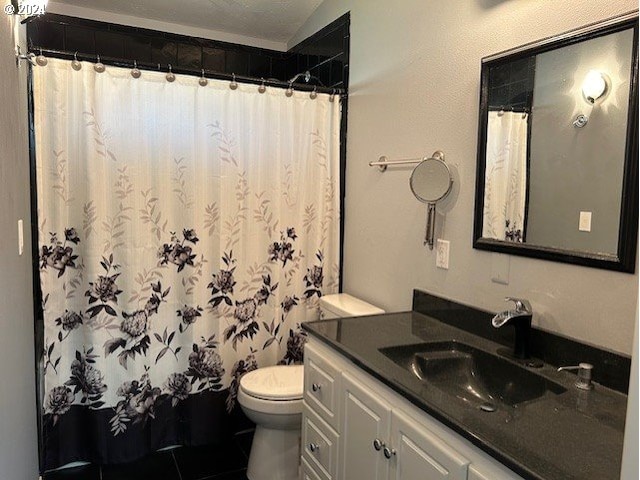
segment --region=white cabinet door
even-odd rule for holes
[[[391,419],[391,410],[390,406],[370,390],[355,380],[347,374],[343,374],[342,415],[342,432],[340,438],[340,446],[338,480],[384,480],[388,479],[390,462],[386,459],[383,453],[383,444],[388,443]],[[379,442],[374,446],[375,441]]]
[[[394,450],[393,454],[391,476],[391,480],[466,480],[469,461],[414,419],[400,411],[394,409],[392,417],[391,444]]]

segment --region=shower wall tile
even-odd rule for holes
[[[225,63],[225,50],[217,48],[203,47],[203,61],[202,68],[209,71],[222,72],[226,72]]]
[[[248,75],[254,77],[259,78],[261,77],[268,78],[272,76],[271,71],[271,57],[265,55],[255,54],[250,54],[249,59],[248,71]]]
[[[127,59],[134,60],[138,62],[151,63],[153,58],[152,53],[152,47],[150,39],[148,37],[132,35],[129,35],[125,44],[125,50],[124,57]]]
[[[32,34],[29,39],[31,43],[29,43],[35,47],[42,46],[56,50],[65,50],[65,30],[63,25],[53,24],[44,28],[39,25],[35,25],[32,31]]]
[[[79,26],[65,26],[65,49],[71,52],[75,52],[76,51],[80,53],[92,54],[96,51],[95,38],[95,31],[91,29]],[[40,47],[49,48],[48,45],[39,45]]]
[[[330,62],[330,69],[331,67],[330,73],[329,82],[331,86],[339,85],[343,82],[344,78],[344,70],[343,72],[344,64],[339,59],[335,59]]]
[[[288,64],[286,58],[275,57],[271,57],[271,69],[269,77],[278,79],[283,80],[289,79],[293,74],[289,76],[288,68]]]
[[[159,63],[164,65],[177,63],[177,46],[175,43],[159,37],[157,38],[153,38],[151,42],[152,56],[152,63]]]
[[[100,55],[105,57],[122,58],[125,56],[125,43],[128,39],[127,36],[119,33],[108,31],[97,31],[95,34],[95,47],[97,52],[100,52]]]
[[[234,73],[238,75],[248,75],[249,67],[249,54],[245,52],[239,51],[226,51],[226,67],[227,73]]]
[[[309,70],[311,74],[319,78],[323,85],[329,87],[346,87],[348,82],[349,34],[349,16],[345,15],[330,24],[317,33],[295,46],[290,50],[296,63],[297,73]]]
[[[525,58],[517,61],[505,63],[491,68],[489,75],[489,79],[491,87],[489,91],[489,106],[496,108],[531,108],[533,96],[533,87],[535,76],[535,58]]]
[[[183,68],[188,68],[197,69],[201,68],[202,62],[202,47],[195,45],[181,43],[177,43],[177,58],[176,65]]]

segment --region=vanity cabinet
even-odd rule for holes
[[[517,475],[415,406],[330,348],[311,338],[305,349],[305,378],[310,364],[312,374],[305,382],[302,436],[302,479],[309,480],[522,480]],[[332,402],[319,401],[319,392],[330,392]]]

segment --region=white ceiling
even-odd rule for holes
[[[55,0],[55,4],[60,4],[91,9],[123,15],[205,29],[230,33],[277,42],[285,42],[291,38],[323,0]]]

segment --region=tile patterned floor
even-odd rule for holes
[[[253,431],[236,434],[233,441],[224,446],[180,447],[169,451],[157,452],[133,463],[113,466],[101,466],[91,465],[51,472],[44,476],[44,480],[247,480],[246,473],[247,461],[253,435]]]

